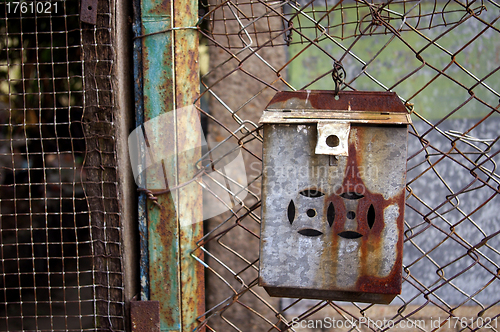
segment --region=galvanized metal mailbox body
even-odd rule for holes
[[[337,99],[332,91],[278,92],[268,106],[260,121],[264,126],[262,199],[262,213],[259,284],[272,296],[311,298],[388,304],[401,291],[407,145],[407,135],[410,118],[404,106],[395,93],[379,92],[340,92]]]

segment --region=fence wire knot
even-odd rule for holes
[[[346,75],[345,69],[343,67],[341,63],[334,60],[333,68],[332,73],[332,78],[335,84],[335,95],[338,95],[340,89],[344,83]]]

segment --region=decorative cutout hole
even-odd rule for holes
[[[362,237],[362,234],[359,233],[354,231],[345,231],[338,234],[338,235],[343,238],[348,239],[356,239]]]
[[[335,135],[329,135],[326,139],[326,144],[330,147],[337,147],[340,143],[339,137]]]
[[[333,224],[335,219],[335,210],[334,206],[332,202],[330,202],[330,203],[327,210],[327,220],[329,224],[329,225],[331,228]]]
[[[321,192],[315,189],[309,189],[305,190],[304,190],[300,192],[299,193],[303,196],[304,196],[312,198],[316,198],[324,196],[324,193]]]
[[[300,234],[306,236],[314,237],[322,235],[323,233],[319,231],[314,229],[306,228],[307,229],[302,229],[297,232]]]
[[[312,218],[312,217],[316,216],[316,211],[313,209],[308,209],[306,212],[307,216]]]
[[[292,224],[294,220],[295,216],[295,206],[293,200],[291,200],[288,206],[287,213],[290,224]]]
[[[92,9],[92,6],[88,6],[87,10],[88,9],[90,11],[92,11],[93,7]]]
[[[368,225],[370,229],[373,227],[375,220],[375,210],[373,204],[371,204],[368,210],[367,217]]]
[[[356,216],[355,212],[353,211],[348,211],[347,214],[347,218],[351,220],[355,218]]]
[[[364,197],[364,195],[356,193],[357,192],[344,192],[346,193],[342,193],[340,196],[345,199],[355,200],[360,199]]]

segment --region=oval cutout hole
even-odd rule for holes
[[[357,192],[347,192],[340,194],[340,196],[345,199],[355,200],[360,199],[364,197],[364,195],[356,193]]]
[[[293,200],[291,200],[288,206],[287,213],[290,224],[292,224],[294,220],[295,216],[295,206]]]
[[[327,220],[330,227],[332,227],[333,224],[335,219],[335,210],[334,206],[332,202],[330,202],[330,203],[327,210]]]
[[[300,192],[299,193],[303,196],[304,196],[312,198],[316,198],[324,196],[324,193],[320,192],[319,190],[313,189],[306,189],[308,190],[304,190]]]
[[[315,237],[323,234],[323,233],[319,231],[314,229],[307,228],[305,229],[299,230],[298,233],[305,236]]]
[[[367,220],[369,228],[371,229],[373,227],[375,220],[375,210],[373,204],[371,204],[368,210],[367,216]]]
[[[345,231],[338,234],[338,235],[343,238],[348,239],[356,239],[362,237],[362,234],[359,233],[354,231]]]

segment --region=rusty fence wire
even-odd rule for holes
[[[117,180],[117,166],[113,119],[114,103],[112,73],[114,54],[112,40],[113,19],[111,1],[99,1],[97,23],[93,25],[80,22],[80,1],[42,1],[13,2],[4,0],[0,4],[0,331],[43,331],[124,330],[124,313]]]
[[[500,218],[498,212],[500,175],[497,169],[499,158],[500,119],[498,115],[500,92],[500,3],[493,1],[323,1],[208,0],[200,4],[200,14],[202,89],[200,111],[205,118],[210,139],[214,141],[204,160],[207,169],[221,161],[215,157],[222,142],[232,142],[245,161],[247,182],[231,177],[230,172],[221,173],[227,183],[219,183],[235,200],[231,210],[205,223],[205,234],[193,256],[206,270],[207,312],[199,317],[200,325],[210,331],[327,331],[332,325],[342,331],[375,331],[392,330],[419,331],[453,331],[500,330]],[[411,115],[414,124],[409,129],[403,269],[403,292],[389,306],[299,299],[271,298],[258,286],[262,133],[257,120],[273,95],[280,90],[334,89],[331,75],[334,61],[340,62],[346,70],[345,90],[396,91]]]

